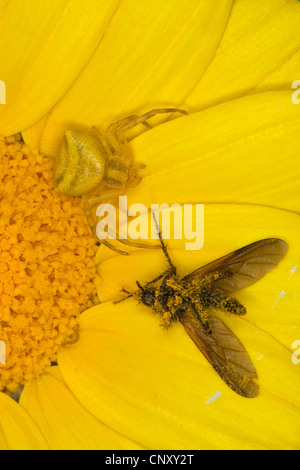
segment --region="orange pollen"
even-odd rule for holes
[[[61,196],[54,192],[53,161],[34,153],[14,137],[4,139],[0,137],[0,164],[1,170],[0,191],[0,352],[5,350],[5,364],[0,364],[0,390],[6,389],[11,392],[15,392],[21,384],[25,384],[35,378],[56,359],[57,351],[65,344],[71,344],[78,327],[78,318],[81,312],[93,305],[97,295],[93,281],[96,275],[94,260],[96,249],[96,241],[91,234],[86,221],[81,199]]]

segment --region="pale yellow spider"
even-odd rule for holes
[[[96,225],[94,207],[102,203],[114,202],[117,197],[125,193],[131,187],[138,185],[142,179],[137,172],[146,165],[136,163],[124,132],[142,123],[148,130],[153,127],[146,121],[158,114],[167,113],[175,113],[188,114],[185,110],[174,108],[153,109],[141,116],[133,115],[120,120],[110,125],[104,135],[98,130],[94,128],[92,133],[79,130],[70,130],[66,132],[60,149],[55,162],[55,189],[58,193],[70,196],[85,196],[85,210],[88,222],[94,234]],[[109,243],[101,240],[103,244],[125,255],[125,253],[112,247]],[[119,240],[123,243],[138,246],[142,245],[126,240]]]

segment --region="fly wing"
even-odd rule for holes
[[[196,270],[184,278],[185,281],[191,281],[197,278],[202,278],[209,274],[216,273],[220,274],[220,278],[213,282],[213,287],[222,292],[228,295],[247,287],[255,283],[276,267],[286,254],[288,250],[288,245],[284,240],[273,238],[258,241],[233,252]]]
[[[212,315],[208,315],[208,319],[211,329],[211,335],[205,332],[195,317],[187,314],[182,316],[180,320],[186,331],[205,357],[215,370],[231,389],[238,394],[244,397],[253,398],[257,396],[259,392],[259,386],[255,381],[257,378],[257,372],[244,346],[232,331],[226,326],[222,320]]]

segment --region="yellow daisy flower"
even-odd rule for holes
[[[292,362],[293,344],[299,337],[298,264],[299,201],[299,107],[292,100],[292,83],[299,78],[299,44],[300,6],[299,0],[259,0],[169,1],[93,0],[83,3],[76,0],[35,1],[0,0],[0,79],[5,86],[0,106],[0,136],[21,133],[26,145],[16,136],[0,140],[1,182],[0,220],[1,318],[0,338],[6,345],[7,364],[0,364],[1,403],[0,448],[21,449],[299,449],[299,365]],[[160,319],[132,298],[115,305],[121,290],[136,291],[136,281],[146,283],[165,270],[166,261],[161,250],[128,249],[130,256],[122,256],[101,246],[94,260],[96,240],[90,234],[80,199],[57,195],[53,190],[53,160],[40,156],[55,157],[66,129],[88,130],[93,126],[103,129],[120,118],[164,107],[182,107],[190,114],[168,122],[164,117],[157,120],[154,128],[144,133],[132,132],[130,145],[136,162],[144,164],[141,184],[127,191],[128,204],[205,203],[205,243],[202,251],[185,251],[184,240],[170,240],[169,253],[182,276],[211,261],[252,242],[269,237],[283,238],[289,245],[289,252],[278,267],[255,285],[236,294],[249,313],[244,318],[226,317],[225,322],[244,344],[258,372],[259,396],[250,400],[235,394],[212,368],[178,322],[166,333],[159,326]],[[18,405],[11,397],[25,384]],[[88,308],[96,301],[95,285],[101,304]]]

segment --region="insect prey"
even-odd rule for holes
[[[232,295],[236,292],[252,285],[277,266],[287,253],[288,245],[285,241],[275,238],[264,239],[239,249],[196,270],[183,278],[178,277],[177,270],[170,257],[166,246],[160,233],[160,241],[161,247],[168,263],[168,269],[156,278],[142,286],[137,280],[138,291],[131,293],[125,291],[128,295],[126,299],[132,296],[162,316],[162,325],[167,328],[177,321],[181,323],[188,334],[214,369],[232,390],[243,397],[252,398],[257,396],[259,392],[258,378],[256,370],[244,346],[238,338],[214,312],[219,311],[240,316],[246,314],[246,308]]]

